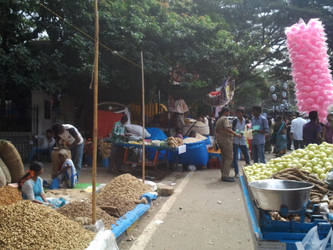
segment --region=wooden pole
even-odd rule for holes
[[[144,66],[143,57],[143,53],[141,50],[141,64],[142,82],[142,126],[143,130],[142,135],[143,135],[142,142],[142,177],[143,183],[145,180],[145,97],[144,78]]]
[[[92,174],[92,223],[95,224],[96,220],[96,183],[97,163],[97,147],[98,125],[98,71],[98,66],[99,44],[99,27],[98,4],[98,0],[95,0],[95,40],[94,63],[94,76],[93,99],[93,151]]]

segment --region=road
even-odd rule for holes
[[[154,207],[152,212],[142,218],[134,230],[122,238],[119,244],[120,249],[141,250],[175,250],[180,249],[184,250],[201,249],[253,249],[251,234],[251,229],[247,217],[247,212],[245,209],[239,181],[232,183],[220,182],[220,170],[204,170],[202,171],[190,172],[183,178],[177,180],[177,186],[174,194],[165,201],[163,197],[161,203]],[[166,179],[162,182],[166,183]]]

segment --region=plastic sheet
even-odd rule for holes
[[[151,201],[157,198],[157,194],[155,193],[145,193],[141,198],[145,197],[149,203],[150,204],[139,204],[132,210],[128,212],[120,218],[117,220],[116,225],[112,225],[112,231],[115,237],[117,238],[121,235],[133,224],[146,212],[150,209],[151,204]]]
[[[86,250],[119,250],[118,246],[117,245],[116,239],[114,235],[111,230],[106,230],[105,231],[103,222],[100,220],[96,222],[95,226],[98,232],[97,233],[93,241],[91,242]]]

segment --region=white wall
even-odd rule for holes
[[[31,97],[32,102],[32,106],[33,108],[37,106],[38,108],[38,135],[44,134],[47,129],[51,128],[52,124],[52,111],[51,113],[52,98],[48,95],[42,91],[33,91],[31,92],[32,98]],[[50,114],[50,118],[45,118],[45,101],[49,101],[51,105],[50,106],[50,111],[49,109]],[[36,131],[35,120],[34,122],[34,117],[32,117],[32,132]]]

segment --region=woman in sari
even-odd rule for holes
[[[275,142],[274,144],[275,146],[275,151],[278,157],[286,153],[287,149],[287,131],[286,124],[282,119],[281,117],[277,117],[276,121],[275,121],[273,137]]]
[[[43,204],[48,202],[45,195],[43,187],[43,181],[41,177],[40,176],[43,172],[43,164],[40,162],[32,162],[31,166],[30,164],[30,169],[27,174],[24,175],[19,182],[19,188],[22,192],[22,196],[24,198],[22,199],[34,201],[32,202]]]

